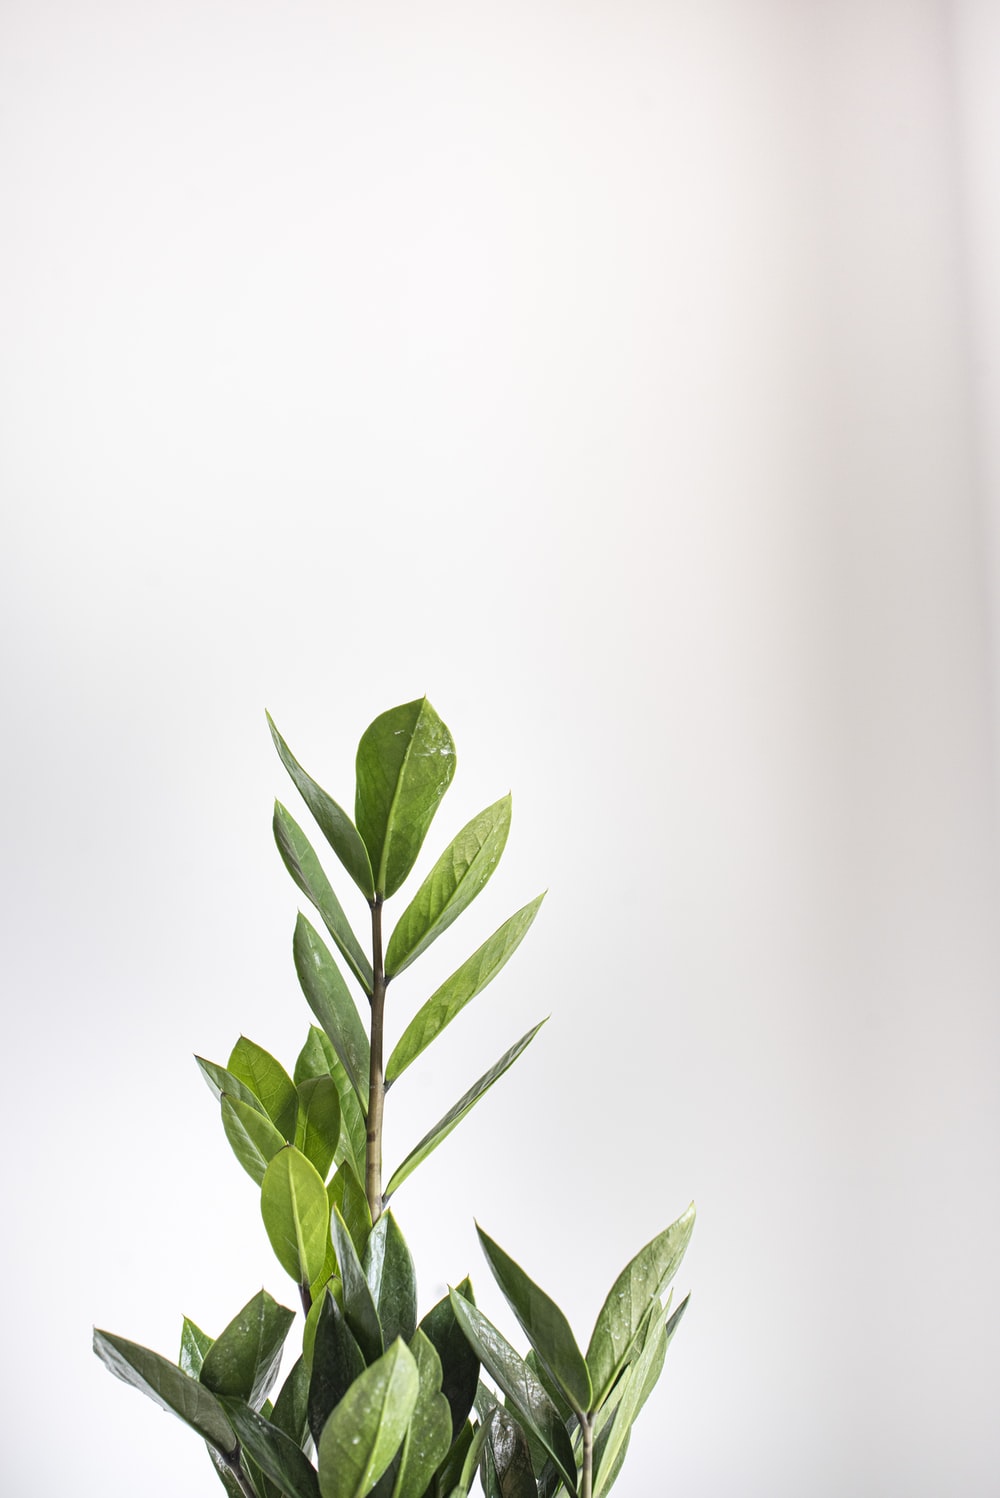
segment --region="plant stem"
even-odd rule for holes
[[[241,1449],[238,1445],[234,1452],[223,1457],[225,1463],[238,1485],[245,1498],[256,1498],[255,1491],[241,1462]]]
[[[582,1434],[582,1461],[581,1482],[579,1498],[592,1498],[593,1433],[592,1417],[588,1414],[580,1417],[580,1423]]]
[[[383,1028],[386,985],[382,944],[381,918],[383,898],[377,894],[371,904],[373,987],[371,1001],[370,1065],[366,1150],[366,1193],[373,1224],[379,1219],[383,1209],[381,1180],[382,1160],[382,1132],[385,1090],[383,1064]]]

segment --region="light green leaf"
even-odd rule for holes
[[[371,964],[347,919],[342,907],[316,855],[304,833],[284,806],[276,800],[272,825],[276,844],[286,867],[297,885],[319,912],[329,933],[366,994],[370,996],[373,984]]]
[[[201,1383],[215,1394],[239,1398],[257,1410],[261,1408],[277,1376],[284,1340],[295,1317],[292,1311],[278,1305],[263,1288],[243,1308],[213,1343],[206,1355],[199,1375]]]
[[[184,1316],[183,1321],[178,1367],[186,1374],[194,1378],[198,1378],[206,1355],[212,1344],[213,1340],[188,1318]]]
[[[371,859],[376,893],[388,899],[401,885],[413,866],[437,807],[455,772],[455,748],[449,732],[426,698],[383,712],[362,735],[357,754],[356,822]]]
[[[160,1354],[106,1331],[94,1329],[94,1351],[114,1375],[147,1395],[164,1409],[178,1416],[223,1455],[232,1455],[237,1445],[235,1433],[217,1398],[198,1381],[190,1377]]]
[[[385,1344],[390,1344],[398,1335],[409,1344],[416,1330],[417,1294],[415,1271],[412,1258],[393,1214],[387,1211],[382,1214],[369,1234],[362,1257],[362,1267],[375,1304]]]
[[[305,1080],[297,1085],[299,1103],[295,1137],[296,1147],[311,1160],[321,1177],[325,1180],[336,1153],[341,1131],[341,1111],[339,1093],[333,1077],[328,1075]]]
[[[293,755],[268,714],[268,722],[274,742],[281,760],[320,828],[343,865],[370,902],[375,893],[370,860],[362,838],[346,813],[304,770]]]
[[[476,1225],[480,1243],[492,1273],[538,1357],[579,1416],[590,1412],[592,1399],[592,1389],[586,1363],[564,1314],[554,1302],[489,1235]]]
[[[230,1397],[224,1400],[225,1408],[238,1434],[242,1446],[263,1472],[287,1498],[321,1498],[316,1472],[300,1448],[282,1429],[237,1399]]]
[[[458,1101],[421,1140],[392,1175],[385,1193],[386,1201],[427,1156],[438,1146],[522,1053],[546,1021],[541,1021],[515,1043]]]
[[[415,1359],[402,1341],[398,1341],[357,1379],[328,1419],[318,1444],[319,1481],[322,1498],[365,1498],[391,1463],[406,1433],[419,1393],[419,1376]]]
[[[223,1093],[221,1099],[221,1113],[224,1130],[238,1161],[257,1184],[261,1185],[269,1161],[285,1146],[287,1142],[266,1114],[236,1098]]]
[[[224,1092],[266,1116],[266,1111],[259,1099],[244,1083],[225,1068],[196,1055],[196,1061],[206,1081],[216,1100],[220,1100]]]
[[[350,1233],[335,1205],[331,1214],[330,1227],[341,1275],[343,1290],[343,1309],[346,1320],[368,1364],[373,1364],[383,1351],[384,1342],[376,1305]]]
[[[456,837],[439,859],[394,928],[386,951],[385,968],[387,976],[394,976],[403,970],[433,942],[468,906],[489,880],[500,858],[508,836],[511,817],[511,798],[508,794],[471,820]]]
[[[275,1125],[284,1140],[293,1142],[298,1105],[298,1100],[294,1085],[282,1066],[268,1051],[242,1035],[234,1047],[228,1062],[228,1072],[244,1083],[259,1100],[268,1116]]]
[[[436,1037],[470,1000],[483,990],[502,968],[519,945],[534,919],[545,895],[540,895],[508,919],[422,1006],[406,1028],[390,1057],[386,1069],[387,1084],[395,1080]]]
[[[415,1407],[403,1442],[398,1470],[392,1492],[392,1498],[422,1498],[437,1468],[448,1454],[451,1444],[452,1421],[448,1402],[441,1392],[442,1371],[440,1359],[433,1345],[422,1331],[416,1330],[410,1344],[419,1375],[419,1391]]]
[[[587,1362],[594,1390],[596,1408],[600,1407],[614,1385],[620,1371],[632,1354],[636,1338],[652,1305],[662,1297],[680,1265],[694,1226],[695,1212],[693,1203],[680,1218],[643,1248],[630,1262],[615,1281],[598,1316],[587,1352]]]
[[[293,1146],[287,1146],[272,1159],[267,1168],[261,1189],[261,1212],[269,1239],[280,1264],[300,1286],[310,1286],[323,1269],[328,1241],[328,1202],[324,1183],[312,1163]]]
[[[622,1455],[633,1424],[656,1380],[662,1367],[669,1338],[662,1314],[656,1313],[650,1321],[642,1345],[634,1362],[626,1366],[621,1376],[622,1389],[614,1416],[602,1432],[599,1442],[595,1443],[594,1466],[594,1498],[603,1498],[620,1470]],[[672,1320],[675,1327],[683,1312],[683,1304]]]
[[[329,951],[306,917],[300,913],[297,919],[293,942],[293,955],[300,984],[309,1005],[329,1039],[349,1078],[363,1110],[367,1111],[370,1050],[368,1038],[353,999]]]
[[[366,1195],[350,1162],[343,1160],[326,1188],[331,1209],[336,1207],[348,1229],[359,1256],[363,1254],[372,1228],[371,1215]]]

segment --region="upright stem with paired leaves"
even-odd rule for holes
[[[378,1220],[383,1210],[381,1181],[382,1161],[382,1132],[385,1088],[383,1062],[383,1030],[386,987],[381,922],[383,897],[377,894],[371,903],[373,984],[371,1004],[370,1064],[366,1146],[366,1194],[373,1224]]]

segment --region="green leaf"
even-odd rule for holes
[[[465,1460],[473,1440],[473,1426],[467,1419],[460,1428],[446,1457],[435,1476],[432,1492],[436,1498],[440,1495],[450,1495],[461,1490],[456,1486],[459,1482]]]
[[[607,1493],[618,1472],[632,1426],[656,1380],[662,1366],[668,1342],[667,1329],[661,1314],[654,1314],[650,1321],[642,1346],[634,1362],[627,1366],[621,1376],[622,1389],[614,1415],[595,1444],[594,1465],[594,1488],[595,1498]],[[677,1318],[684,1312],[681,1306]]]
[[[465,910],[491,877],[506,844],[511,818],[511,798],[509,793],[469,822],[443,853],[394,928],[386,951],[385,968],[387,976],[397,975],[414,960]]]
[[[290,1142],[294,1139],[298,1102],[294,1085],[282,1066],[270,1053],[246,1037],[241,1036],[234,1047],[228,1062],[228,1072],[243,1082],[259,1100],[268,1116],[275,1125],[284,1140]]]
[[[286,1146],[268,1165],[261,1189],[261,1212],[269,1240],[281,1265],[299,1285],[311,1285],[322,1270],[326,1258],[328,1206],[325,1186],[316,1169],[304,1155],[292,1146]]]
[[[503,1391],[514,1411],[551,1457],[571,1493],[576,1493],[576,1467],[571,1443],[562,1419],[538,1379],[525,1362],[480,1311],[453,1291],[451,1298],[455,1315],[484,1366]]]
[[[224,1130],[237,1159],[258,1186],[262,1183],[268,1163],[286,1144],[286,1140],[265,1113],[224,1092],[221,1098],[221,1113]]]
[[[537,1498],[538,1491],[527,1442],[521,1428],[506,1409],[498,1405],[490,1422],[486,1445],[487,1459],[492,1464],[498,1498]]]
[[[268,714],[268,722],[274,742],[281,760],[317,823],[341,862],[368,900],[372,899],[375,892],[370,860],[362,838],[346,813],[304,770],[294,757]]]
[[[595,1396],[595,1407],[599,1408],[613,1387],[621,1369],[631,1356],[635,1341],[651,1306],[661,1298],[680,1265],[694,1226],[695,1212],[693,1203],[680,1218],[643,1248],[630,1262],[615,1281],[598,1316],[587,1352],[587,1361]]]
[[[448,730],[425,698],[390,710],[376,718],[362,736],[357,753],[356,822],[370,856],[377,894],[387,899],[400,887],[413,866],[437,807],[455,772],[455,748]]]
[[[308,1079],[298,1084],[298,1115],[295,1134],[295,1146],[309,1158],[325,1181],[336,1152],[341,1132],[341,1112],[339,1092],[332,1075]]]
[[[371,964],[348,921],[341,905],[305,834],[284,806],[276,800],[272,825],[276,843],[283,862],[297,885],[319,912],[327,929],[348,965],[368,996],[372,993],[373,979]]]
[[[422,1006],[406,1028],[390,1057],[386,1069],[386,1083],[393,1082],[437,1036],[468,1002],[484,989],[502,968],[519,945],[534,919],[545,895],[540,895],[508,919]]]
[[[218,1102],[224,1092],[265,1116],[266,1112],[263,1105],[250,1088],[225,1068],[196,1055],[196,1061],[209,1087]]]
[[[338,1164],[347,1158],[360,1180],[364,1173],[366,1141],[366,1123],[357,1096],[329,1038],[318,1026],[312,1025],[296,1063],[294,1078],[296,1085],[310,1078],[325,1075],[332,1076],[337,1087],[341,1106],[341,1133],[334,1159]]]
[[[316,1326],[312,1357],[312,1372],[309,1386],[308,1407],[309,1427],[317,1444],[328,1417],[355,1381],[365,1370],[365,1359],[352,1332],[332,1295],[324,1293]]]
[[[183,1321],[178,1367],[186,1374],[194,1378],[198,1378],[206,1355],[212,1344],[213,1340],[188,1318],[184,1316]]]
[[[300,913],[297,918],[293,942],[293,955],[300,984],[309,1005],[329,1039],[349,1078],[363,1110],[367,1110],[370,1057],[369,1041],[354,1001],[329,951],[306,917]]]
[[[579,1416],[590,1412],[592,1399],[592,1389],[586,1363],[564,1314],[554,1302],[520,1267],[504,1250],[477,1225],[479,1240],[492,1273],[537,1355]]]
[[[448,1454],[451,1444],[451,1416],[448,1402],[441,1392],[442,1370],[438,1354],[424,1333],[417,1329],[409,1345],[418,1369],[419,1389],[416,1404],[403,1442],[398,1470],[392,1492],[392,1498],[422,1498],[435,1471]]]
[[[164,1409],[176,1415],[197,1432],[220,1453],[231,1456],[238,1443],[233,1429],[217,1398],[199,1382],[189,1376],[160,1354],[106,1331],[94,1329],[94,1351],[114,1375],[147,1395]]]
[[[492,1086],[520,1056],[545,1022],[541,1021],[522,1037],[485,1073],[473,1085],[433,1127],[420,1141],[396,1170],[389,1181],[384,1198],[386,1202],[403,1182],[457,1126]]]
[[[309,1434],[308,1415],[308,1402],[310,1382],[310,1375],[304,1357],[299,1357],[293,1365],[275,1401],[271,1421],[302,1449]]]
[[[472,1487],[489,1431],[489,1420],[480,1423],[475,1429],[468,1446],[458,1482],[450,1492],[447,1498],[466,1498]]]
[[[479,1360],[455,1317],[450,1296],[446,1295],[421,1319],[420,1328],[436,1348],[442,1367],[442,1390],[451,1410],[453,1439],[457,1439],[473,1406],[479,1378]],[[456,1288],[457,1294],[474,1304],[471,1282],[466,1278]]]
[[[362,1257],[362,1267],[377,1310],[385,1344],[391,1344],[398,1335],[408,1344],[415,1334],[417,1315],[417,1290],[413,1260],[395,1218],[391,1212],[384,1212],[371,1230]]]
[[[297,1444],[279,1427],[235,1398],[229,1397],[224,1400],[226,1410],[236,1430],[243,1448],[286,1498],[320,1498],[320,1489],[315,1470]]]
[[[326,1189],[331,1209],[336,1206],[349,1231],[359,1257],[363,1254],[372,1228],[371,1214],[365,1193],[350,1162],[345,1160],[341,1164]]]
[[[318,1444],[319,1481],[322,1498],[365,1498],[390,1464],[405,1435],[419,1392],[419,1376],[416,1363],[406,1344],[399,1340],[357,1379],[328,1419]]]
[[[350,1233],[336,1206],[332,1210],[330,1226],[343,1286],[343,1307],[345,1318],[368,1364],[373,1364],[383,1351],[384,1343],[377,1308]]]
[[[247,1304],[228,1325],[208,1350],[200,1373],[200,1382],[215,1394],[240,1398],[257,1410],[261,1408],[277,1376],[284,1341],[295,1317],[293,1312],[277,1304],[263,1288]]]

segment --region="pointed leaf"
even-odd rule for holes
[[[276,800],[272,825],[276,843],[283,862],[297,885],[319,912],[329,933],[366,994],[370,996],[373,984],[371,964],[347,919],[342,907],[316,855],[304,833],[284,806]]]
[[[273,1423],[295,1442],[302,1449],[309,1434],[308,1415],[308,1404],[310,1377],[304,1358],[300,1356],[293,1365],[283,1384],[270,1417]]]
[[[466,1453],[458,1483],[451,1491],[448,1498],[465,1498],[470,1493],[486,1442],[488,1438],[490,1421],[486,1419],[474,1431]]]
[[[232,1455],[237,1445],[235,1433],[217,1398],[198,1381],[190,1377],[160,1354],[106,1331],[94,1329],[94,1351],[116,1377],[145,1393],[164,1409],[176,1415],[197,1432],[212,1446],[224,1455]]]
[[[384,1343],[377,1308],[350,1233],[336,1206],[332,1210],[330,1226],[342,1280],[344,1316],[368,1364],[373,1364],[383,1351]]]
[[[431,1491],[436,1495],[450,1495],[461,1490],[456,1486],[459,1482],[466,1457],[473,1440],[473,1426],[467,1419],[460,1428],[446,1457],[435,1476],[434,1485]]]
[[[394,928],[386,951],[385,968],[388,977],[401,972],[435,940],[469,905],[491,877],[506,844],[511,818],[511,798],[508,794],[471,820],[456,837],[439,859]]]
[[[441,1392],[442,1368],[437,1352],[425,1334],[417,1329],[410,1344],[417,1367],[419,1379],[418,1397],[402,1446],[400,1459],[391,1498],[422,1498],[434,1473],[447,1456],[451,1445],[451,1415],[447,1401]]]
[[[331,1209],[336,1206],[349,1231],[359,1257],[363,1254],[372,1228],[371,1214],[365,1193],[351,1164],[345,1159],[326,1188]]]
[[[299,1285],[311,1285],[322,1269],[326,1258],[328,1204],[325,1186],[314,1166],[293,1146],[286,1146],[268,1165],[261,1189],[261,1210],[266,1232],[280,1264]]]
[[[295,1317],[293,1312],[278,1304],[262,1289],[247,1304],[216,1339],[207,1353],[200,1374],[200,1382],[217,1395],[232,1396],[242,1400],[257,1410],[261,1408],[277,1376],[284,1340]]]
[[[242,1035],[234,1047],[228,1062],[228,1071],[246,1085],[257,1098],[285,1141],[291,1142],[294,1138],[298,1101],[294,1085],[281,1065],[268,1051]]]
[[[486,1446],[487,1460],[492,1463],[499,1498],[537,1498],[538,1491],[527,1442],[520,1427],[508,1411],[498,1405],[490,1422]]]
[[[179,1368],[186,1374],[194,1378],[198,1378],[206,1355],[212,1344],[213,1339],[206,1334],[189,1318],[183,1317],[181,1343],[178,1364]]]
[[[268,1163],[286,1144],[286,1140],[266,1114],[224,1092],[221,1098],[221,1113],[224,1130],[237,1159],[258,1186],[262,1183]]]
[[[415,862],[436,809],[455,772],[455,748],[449,732],[425,697],[381,714],[364,733],[357,752],[356,824],[371,858],[376,893],[388,898],[400,887]]]
[[[599,1442],[595,1444],[594,1471],[594,1486],[595,1498],[607,1493],[620,1468],[624,1447],[628,1440],[631,1428],[662,1367],[668,1341],[666,1326],[661,1314],[652,1319],[643,1344],[634,1362],[627,1366],[621,1376],[623,1388],[614,1416],[602,1432]],[[683,1314],[683,1305],[678,1311]]]
[[[363,1109],[367,1109],[370,1050],[368,1038],[353,999],[329,951],[306,917],[300,913],[297,919],[293,942],[293,955],[300,984],[309,1005],[332,1044],[337,1055],[349,1078]]]
[[[337,1087],[341,1106],[341,1133],[335,1157],[337,1165],[347,1158],[360,1180],[364,1173],[366,1141],[366,1125],[357,1096],[329,1038],[318,1026],[312,1025],[296,1063],[294,1078],[296,1085],[310,1078],[325,1075],[332,1076]]]
[[[388,1345],[399,1335],[409,1344],[416,1329],[417,1293],[413,1260],[392,1212],[384,1212],[372,1228],[363,1253],[362,1266],[376,1307],[384,1341]]]
[[[341,1112],[339,1092],[331,1075],[306,1080],[298,1084],[298,1115],[295,1134],[295,1146],[312,1161],[321,1177],[325,1180],[336,1153],[341,1131]]]
[[[312,1357],[312,1371],[309,1385],[308,1406],[309,1427],[317,1444],[328,1418],[355,1381],[365,1370],[365,1359],[341,1311],[331,1294],[324,1293],[317,1322]]]
[[[637,1336],[650,1307],[662,1297],[681,1262],[694,1226],[695,1212],[693,1203],[679,1219],[645,1246],[630,1262],[615,1281],[598,1316],[587,1352],[587,1362],[594,1389],[595,1407],[599,1408],[614,1385],[620,1371],[630,1356]]]
[[[328,1419],[318,1444],[319,1480],[322,1498],[365,1498],[392,1461],[403,1439],[419,1394],[419,1375],[413,1355],[400,1339],[357,1379]]]
[[[438,1146],[522,1053],[546,1021],[541,1021],[515,1043],[458,1101],[418,1143],[394,1173],[390,1180],[384,1196],[386,1201],[412,1172]]]
[[[442,1390],[451,1410],[453,1439],[457,1439],[473,1406],[479,1379],[479,1360],[455,1317],[450,1296],[446,1294],[425,1316],[420,1323],[420,1328],[436,1348],[442,1367]],[[466,1278],[456,1288],[457,1294],[474,1304],[471,1282]]]
[[[484,1366],[503,1391],[515,1412],[552,1458],[571,1493],[576,1493],[576,1467],[571,1443],[560,1415],[537,1378],[524,1361],[480,1311],[453,1291],[451,1299],[455,1315]]]
[[[224,1092],[257,1111],[266,1116],[266,1111],[259,1099],[248,1086],[224,1067],[198,1056],[194,1057],[206,1081],[216,1100],[220,1100]]]
[[[298,1445],[279,1427],[234,1397],[227,1397],[224,1401],[226,1410],[236,1430],[243,1448],[254,1460],[263,1472],[287,1498],[321,1498],[316,1472]]]
[[[386,1069],[386,1083],[393,1082],[435,1038],[469,1001],[481,992],[502,968],[519,945],[534,919],[543,898],[544,893],[510,917],[422,1006],[406,1028],[390,1057]]]
[[[268,722],[274,742],[281,760],[317,823],[341,862],[367,899],[371,900],[375,893],[370,860],[362,838],[346,813],[304,770],[293,755],[268,714]]]

